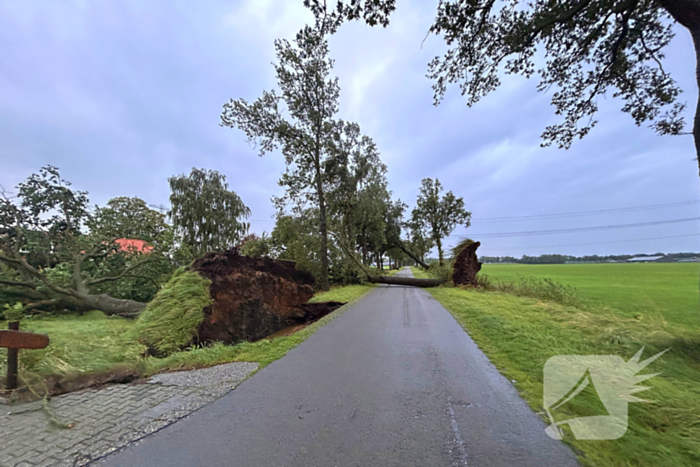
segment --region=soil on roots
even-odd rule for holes
[[[253,258],[241,255],[235,250],[209,253],[192,264],[190,269],[211,280],[210,293],[213,303],[204,309],[204,319],[197,330],[199,343],[215,342],[234,343],[242,341],[254,341],[292,325],[310,323],[333,311],[343,303],[334,302],[310,304],[306,303],[313,295],[314,276],[306,271],[297,270],[294,262],[264,258]]]

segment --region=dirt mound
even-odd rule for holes
[[[309,304],[305,303],[314,295],[313,285],[315,280],[311,273],[297,270],[294,262],[242,256],[235,249],[219,253],[212,252],[197,260],[191,265],[189,269],[212,281],[209,290],[213,304],[204,308],[204,318],[198,329],[198,339],[200,343],[216,341],[227,343],[234,343],[245,340],[252,341],[262,338],[290,325],[311,322],[337,308],[329,304]]]
[[[477,248],[480,246],[480,242],[474,242],[465,247],[457,256],[454,261],[452,278],[455,286],[462,285],[478,286],[476,276],[480,270],[482,265],[478,260],[476,253]]]

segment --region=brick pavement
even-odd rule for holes
[[[158,375],[143,384],[113,384],[97,389],[88,389],[53,398],[48,402],[49,411],[45,410],[42,401],[17,405],[0,405],[0,467],[82,466],[130,444],[174,422],[227,393],[259,366],[255,363],[232,363],[207,369]],[[53,412],[55,421],[50,420]]]

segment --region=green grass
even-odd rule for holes
[[[154,355],[165,356],[178,351],[192,343],[197,334],[197,329],[204,319],[203,308],[212,303],[209,294],[210,280],[203,277],[196,273],[179,268],[137,319],[133,332],[133,338],[145,344]]]
[[[421,267],[415,266],[411,266],[410,269],[412,273],[415,278],[431,278],[431,277],[427,272],[426,270]]]
[[[515,386],[536,413],[542,411],[543,367],[548,358],[557,355],[618,355],[628,360],[645,344],[644,358],[670,347],[669,351],[643,373],[663,373],[647,382],[653,389],[638,395],[652,402],[630,404],[629,430],[620,440],[602,441],[576,441],[568,437],[565,441],[574,447],[585,466],[686,466],[700,465],[700,332],[695,324],[698,308],[697,277],[689,277],[697,272],[697,266],[684,264],[608,264],[544,266],[514,265],[488,265],[483,269],[492,277],[515,280],[519,276],[534,278],[548,277],[575,286],[584,297],[591,300],[584,308],[499,292],[442,287],[430,289],[432,295],[448,309],[507,378],[516,381]],[[565,417],[592,415],[593,408],[600,403],[594,394],[581,394],[566,405]]]
[[[374,287],[374,285],[362,284],[360,285],[353,285],[338,287],[332,287],[329,291],[317,293],[309,302],[323,302],[327,301],[350,302],[358,298],[363,295]]]
[[[519,277],[530,278],[548,278],[563,284],[574,286],[583,298],[617,309],[631,317],[639,313],[660,315],[669,322],[694,328],[700,330],[700,300],[698,290],[700,267],[697,263],[613,263],[611,264],[580,264],[540,265],[510,264],[501,265],[491,264],[483,265],[481,274],[486,274],[492,279],[509,282],[516,282]]]
[[[134,331],[137,321],[114,317],[109,318],[99,311],[94,311],[82,316],[72,315],[25,318],[21,323],[22,330],[48,334],[51,342],[45,350],[20,350],[20,377],[34,380],[37,375],[44,377],[57,376],[69,378],[83,374],[97,374],[110,372],[118,368],[122,371],[135,371],[145,377],[163,371],[204,367],[224,363],[239,361],[259,362],[261,368],[281,357],[338,314],[333,313],[292,335],[260,340],[252,343],[246,342],[231,346],[216,344],[208,347],[187,349],[162,358],[147,356],[146,347],[136,339]],[[327,292],[319,293],[311,301],[335,301],[350,302],[357,299],[373,288],[369,285],[353,285],[351,286],[334,288]],[[0,349],[0,378],[6,373],[6,349]],[[0,320],[0,329],[6,329],[7,324]]]
[[[133,320],[116,317],[109,318],[99,311],[94,311],[81,316],[72,315],[51,317],[36,317],[26,318],[21,321],[21,330],[50,335],[50,344],[46,349],[36,350],[20,350],[20,370],[46,375],[67,375],[79,373],[93,373],[107,371],[117,365],[138,360],[145,351],[145,347],[133,339],[126,338],[134,324]],[[6,349],[0,349],[0,375],[6,375]],[[0,320],[0,329],[7,329],[6,323]]]

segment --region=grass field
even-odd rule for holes
[[[146,347],[128,336],[136,321],[117,317],[106,317],[102,312],[94,311],[81,316],[73,315],[46,317],[32,317],[24,319],[21,323],[22,330],[48,334],[51,340],[49,346],[42,350],[20,350],[20,378],[36,382],[39,377],[57,376],[66,378],[117,371],[122,373],[133,372],[146,376],[162,371],[209,366],[217,364],[238,361],[258,362],[262,367],[283,356],[331,318],[332,314],[291,335],[228,346],[219,344],[175,353],[165,358],[146,357]],[[369,285],[354,285],[334,288],[327,292],[319,293],[311,301],[334,301],[349,302],[357,299],[373,287]],[[0,378],[4,378],[6,370],[6,349],[0,349]],[[7,324],[0,320],[0,329],[7,329]],[[41,393],[41,387],[36,387],[37,391]]]
[[[490,278],[510,282],[517,281],[519,277],[529,277],[546,278],[575,287],[582,297],[607,306],[613,307],[632,316],[638,313],[651,313],[658,314],[671,323],[700,329],[700,296],[698,289],[700,274],[700,265],[696,263],[614,263],[610,264],[561,264],[557,265],[497,264],[484,264],[481,274],[486,274]]]
[[[697,325],[698,309],[697,264],[661,264],[543,265],[486,265],[482,270],[493,279],[516,282],[522,278],[549,278],[578,288],[583,306],[568,306],[558,302],[494,291],[442,287],[430,289],[431,294],[450,311],[504,375],[511,380],[524,398],[536,412],[543,412],[543,368],[548,358],[558,355],[616,355],[628,360],[644,345],[643,359],[670,347],[670,350],[641,373],[662,373],[645,383],[654,388],[637,395],[651,402],[629,404],[629,429],[621,439],[606,441],[578,441],[569,436],[565,439],[578,453],[583,464],[591,466],[700,466],[700,331]],[[559,410],[559,419],[602,414],[596,393],[583,392]],[[568,295],[577,293],[565,288]]]

